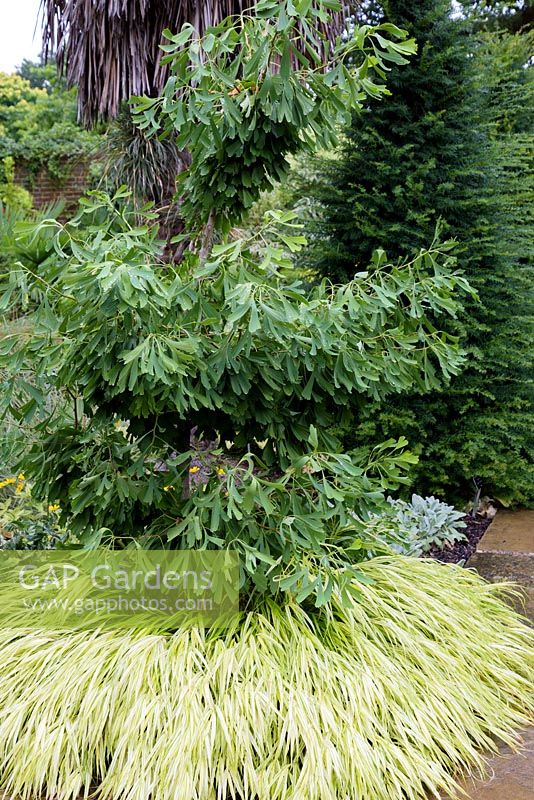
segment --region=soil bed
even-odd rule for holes
[[[471,556],[475,553],[478,544],[484,533],[491,523],[492,519],[478,516],[474,519],[468,514],[464,518],[467,527],[462,530],[467,539],[456,542],[451,546],[446,546],[443,548],[433,546],[425,556],[430,557],[442,562],[449,563],[467,562]]]

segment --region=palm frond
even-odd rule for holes
[[[200,33],[228,16],[239,14],[251,6],[251,0],[138,0],[41,0],[43,23],[43,48],[45,56],[54,53],[61,73],[65,75],[69,86],[78,85],[78,120],[89,127],[98,120],[117,116],[121,102],[133,95],[154,95],[162,90],[168,75],[167,67],[161,64],[162,32],[166,27],[178,31],[185,22],[191,22]],[[323,31],[327,43],[339,32],[344,15],[337,13],[334,25]]]

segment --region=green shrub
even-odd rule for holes
[[[461,355],[425,321],[425,308],[448,311],[456,306],[450,294],[463,280],[444,268],[453,262],[436,246],[400,268],[375,264],[373,280],[363,277],[342,287],[322,285],[310,294],[298,284],[286,285],[283,270],[290,264],[269,244],[260,262],[252,243],[238,240],[215,246],[205,265],[193,259],[177,268],[158,260],[156,232],[138,226],[139,211],[130,212],[99,194],[84,202],[82,214],[69,226],[44,221],[38,228],[54,254],[42,263],[40,285],[46,299],[31,316],[32,337],[12,334],[1,361],[9,376],[10,409],[19,415],[41,410],[52,389],[72,401],[67,416],[63,408],[35,430],[35,444],[22,461],[39,497],[60,504],[72,530],[88,545],[99,543],[105,528],[116,537],[142,536],[145,544],[167,542],[183,547],[237,546],[244,558],[244,575],[259,591],[276,591],[280,579],[285,590],[313,593],[324,603],[338,580],[350,578],[366,548],[346,550],[356,538],[351,509],[364,516],[383,505],[383,491],[398,486],[413,458],[404,451],[404,441],[389,441],[373,449],[342,453],[327,428],[354,390],[381,396],[402,385],[437,380],[435,364],[448,371],[456,369]],[[10,272],[3,291],[6,305],[36,283],[23,268]],[[300,246],[289,215],[272,214],[265,226],[279,228],[283,245]],[[325,579],[309,582],[299,562],[303,558],[321,561]],[[35,373],[31,388],[20,381],[24,368]]]
[[[49,236],[38,234],[36,236],[20,238],[18,233],[20,228],[37,225],[45,219],[54,220],[60,215],[64,208],[64,201],[57,201],[36,209],[27,208],[27,203],[0,205],[0,272],[3,280],[10,280],[10,276],[16,274],[22,265],[33,278],[34,283],[30,286],[21,284],[18,302],[5,304],[0,313],[1,336],[6,336],[8,332],[6,328],[12,320],[19,319],[20,325],[19,331],[21,335],[27,333],[27,325],[22,318],[42,298],[42,279],[40,278],[41,266],[50,256],[50,247]],[[13,186],[25,198],[28,194],[21,187]],[[0,439],[0,454],[4,442]],[[6,462],[2,461],[4,467]]]
[[[51,221],[19,228],[18,246],[39,242],[49,249],[36,278],[23,262],[4,277],[0,310],[38,287],[43,299],[30,317],[32,337],[12,335],[0,353],[0,365],[8,374],[6,405],[14,416],[39,414],[33,446],[22,462],[38,498],[61,505],[64,522],[88,546],[96,546],[105,538],[119,548],[136,536],[147,546],[237,548],[243,559],[242,586],[250,594],[291,594],[324,605],[336,589],[347,594],[370,545],[359,537],[354,511],[363,519],[384,505],[384,491],[398,487],[413,460],[401,438],[345,454],[329,430],[353,394],[378,398],[410,386],[438,386],[441,374],[455,373],[463,360],[454,340],[436,329],[435,318],[456,312],[458,301],[452,294],[469,288],[455,272],[448,245],[434,242],[408,263],[394,267],[378,252],[368,273],[342,286],[325,284],[310,290],[291,277],[287,250],[297,252],[304,243],[291,214],[272,212],[250,238],[229,239],[226,232],[265,184],[287,169],[277,156],[332,140],[350,105],[360,105],[362,92],[376,97],[386,90],[378,83],[388,62],[404,63],[414,46],[395,26],[355,29],[352,37],[340,43],[323,71],[317,69],[318,50],[292,59],[299,24],[317,25],[325,11],[312,5],[298,13],[268,1],[258,17],[245,17],[243,30],[226,22],[199,40],[188,26],[165,47],[173,74],[163,98],[138,101],[136,118],[149,129],[160,126],[168,136],[180,125],[179,146],[191,150],[191,167],[184,178],[194,189],[188,196],[190,234],[197,245],[177,266],[162,260],[155,215],[130,206],[128,193],[120,190],[113,199],[99,192],[84,200],[78,217],[63,226]],[[71,407],[45,418],[42,406],[53,388]],[[181,123],[184,96],[189,96],[190,122]],[[220,158],[216,184],[210,185],[208,170]],[[25,369],[35,374],[30,387],[19,380]],[[269,113],[278,136],[269,135],[264,123]],[[247,61],[247,79],[235,79]],[[223,159],[228,146],[234,158]]]
[[[14,162],[12,157],[7,157],[3,159],[3,182],[0,182],[0,204],[14,210],[26,211],[32,208],[33,202],[31,194],[21,186],[15,184],[14,179]]]
[[[10,75],[0,72],[0,135],[15,138],[23,134],[27,123],[28,115],[39,101],[46,101],[47,93],[43,89],[32,87],[30,83],[18,75]]]
[[[19,75],[7,75],[0,72],[0,159],[10,158],[25,165],[30,186],[43,168],[59,187],[67,179],[75,162],[81,159],[88,159],[97,153],[101,138],[100,132],[88,132],[79,127],[76,120],[76,90],[67,91],[58,79],[50,80],[51,68],[25,61],[24,72],[31,81]]]
[[[53,549],[59,544],[65,543],[68,537],[67,533],[59,526],[57,513],[60,506],[47,505],[33,499],[30,489],[22,472],[16,477],[9,476],[0,480],[0,550],[34,550]]]

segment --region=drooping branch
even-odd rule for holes
[[[161,64],[161,51],[162,31],[167,28],[177,31],[188,21],[201,33],[227,16],[239,14],[254,4],[249,0],[124,0],[40,0],[43,16],[43,51],[46,56],[54,53],[61,73],[65,75],[69,85],[78,85],[78,120],[88,127],[100,119],[114,118],[118,114],[121,102],[133,95],[156,95],[160,93],[168,77],[167,67]],[[344,14],[340,13],[333,16],[334,24],[323,26],[326,44],[335,37],[343,24]]]

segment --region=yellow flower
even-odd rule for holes
[[[25,477],[24,473],[20,473],[17,478],[19,482],[23,482],[25,481]],[[14,479],[13,480],[14,482]]]
[[[50,504],[48,507],[48,511],[51,513],[53,513],[59,510],[60,509],[60,505],[58,504]]]
[[[200,467],[196,466],[193,466],[189,468],[189,473],[194,474],[195,474],[200,471]]]
[[[224,469],[220,467],[218,468],[217,469],[217,473],[219,476],[223,476],[226,474]]]
[[[126,420],[117,419],[114,423],[115,430],[122,433],[125,437],[127,435],[127,431],[129,426],[129,422],[130,421]]]
[[[172,491],[174,490],[174,487],[171,485],[167,485],[163,487],[163,488],[165,492]]]
[[[17,494],[19,494],[23,492],[24,488],[24,484],[22,483],[18,483],[15,490]]]

